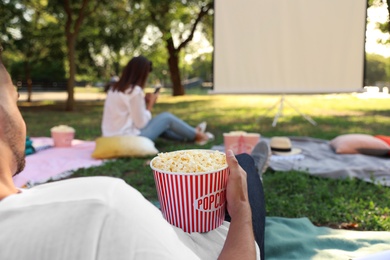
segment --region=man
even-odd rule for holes
[[[180,229],[172,226],[164,220],[160,211],[145,199],[140,193],[120,179],[105,177],[78,178],[41,185],[28,189],[19,190],[13,183],[12,176],[23,170],[26,127],[17,105],[18,94],[13,86],[10,76],[0,60],[0,259],[37,259],[41,260],[50,259],[83,259],[217,259],[254,259],[259,257],[252,226],[252,214],[248,196],[246,172],[240,167],[236,158],[231,151],[227,151],[227,161],[231,171],[227,186],[227,207],[231,220],[214,230],[207,233],[186,233]],[[260,236],[260,245],[264,231],[264,220],[260,220]],[[262,193],[254,200],[263,201]],[[253,165],[253,160],[248,154],[246,158]],[[265,217],[260,214],[260,219]]]
[[[13,85],[10,77],[3,65],[0,58],[0,84],[1,88],[0,95],[0,123],[1,121],[0,134],[1,138],[0,143],[0,173],[1,171],[0,180],[0,198],[18,192],[16,188],[13,184],[12,176],[17,173],[23,170],[25,162],[24,156],[24,152],[26,132],[26,126],[17,106],[18,94]]]

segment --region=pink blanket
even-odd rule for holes
[[[98,166],[102,164],[104,160],[97,160],[92,158],[91,155],[95,147],[95,142],[91,141],[73,140],[72,147],[66,148],[61,148],[51,147],[37,152],[26,157],[26,166],[24,170],[16,176],[14,178],[14,182],[17,187],[28,186],[32,186],[36,183],[42,183],[52,179],[59,179],[71,175],[72,171],[82,168],[86,168],[94,166]],[[34,147],[39,149],[41,147],[54,145],[52,139],[47,137],[37,137],[31,138]]]

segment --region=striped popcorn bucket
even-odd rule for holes
[[[150,165],[154,173],[154,178],[162,213],[165,219],[171,224],[182,229],[186,232],[190,233],[195,232],[207,232],[220,226],[223,222],[225,217],[226,201],[226,185],[228,176],[229,168],[225,167],[213,172],[195,173],[180,173],[164,172],[152,166],[153,159]]]

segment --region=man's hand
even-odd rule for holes
[[[227,208],[230,216],[233,219],[242,215],[246,215],[251,213],[248,196],[247,185],[247,173],[242,169],[232,151],[230,149],[226,154],[227,162],[230,170],[230,174],[228,180],[226,191],[227,203]]]
[[[220,254],[218,259],[233,259],[231,260],[239,259],[243,260],[256,258],[256,254],[255,243],[252,224],[251,210],[248,197],[246,172],[240,166],[232,151],[228,150],[226,154],[227,163],[230,170],[230,174],[228,178],[226,191],[227,207],[231,220],[229,229],[224,246]]]

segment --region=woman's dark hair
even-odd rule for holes
[[[125,92],[129,88],[132,90],[136,85],[141,86],[139,87],[144,88],[148,75],[152,70],[152,62],[143,56],[139,56],[131,59],[123,70],[120,78],[118,82],[112,86],[112,90],[115,91]]]

